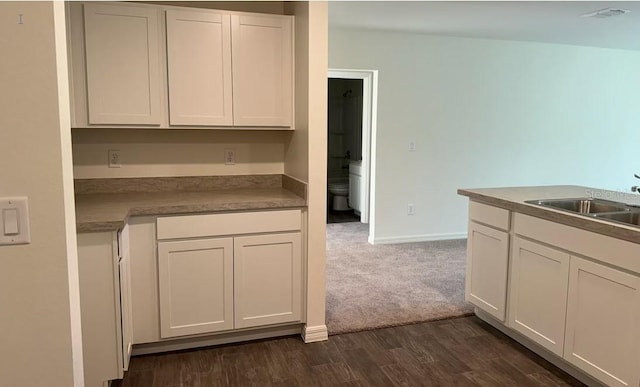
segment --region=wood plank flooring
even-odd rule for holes
[[[157,355],[149,355],[132,358],[130,369],[123,380],[112,384],[119,387],[148,386],[152,387],[193,386],[568,386],[583,386],[579,382],[474,316],[447,320],[332,336],[326,342],[306,344],[298,337],[273,339]]]

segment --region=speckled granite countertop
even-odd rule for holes
[[[633,205],[640,206],[640,195],[624,192],[599,189],[581,186],[535,186],[533,187],[514,187],[467,189],[459,189],[458,194],[469,197],[470,199],[528,215],[575,227],[624,240],[640,243],[640,228],[623,224],[610,222],[590,217],[528,203],[524,201],[533,200],[573,198],[594,198],[615,201]]]
[[[155,192],[142,192],[135,188],[128,191],[105,189],[108,193],[100,193],[94,187],[96,183],[92,182],[91,193],[77,193],[88,191],[76,181],[76,228],[78,233],[112,231],[122,228],[129,216],[181,214],[189,214],[222,211],[255,210],[302,207],[306,206],[306,199],[299,194],[307,188],[291,187],[291,181],[284,182],[280,179],[276,181],[280,186],[271,181],[267,184],[252,184],[246,185],[236,184],[231,188],[221,187],[199,191],[167,190],[158,186]],[[117,186],[122,181],[111,183],[105,178],[103,182],[111,187]],[[127,179],[129,184],[139,187],[135,179]]]

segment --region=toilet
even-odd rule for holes
[[[350,210],[347,199],[349,194],[349,178],[333,178],[328,180],[328,190],[331,195],[333,195],[333,200],[332,209],[336,211],[345,211]]]

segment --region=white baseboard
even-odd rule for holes
[[[318,326],[305,326],[302,333],[302,337],[305,343],[310,343],[315,342],[324,341],[328,340],[328,331],[326,325],[320,325]]]
[[[467,239],[467,232],[462,233],[431,234],[415,235],[402,236],[386,237],[378,237],[369,239],[369,243],[376,244],[395,244],[399,243],[422,242],[435,241],[442,240]]]
[[[295,335],[299,334],[304,335],[304,330],[302,325],[298,324],[294,326],[269,327],[261,329],[250,329],[243,331],[218,334],[211,336],[202,336],[179,339],[172,339],[159,342],[142,344],[134,344],[132,354],[134,356],[197,348],[225,344],[242,342],[246,341],[277,337]]]

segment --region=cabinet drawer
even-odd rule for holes
[[[515,212],[513,222],[513,229],[516,234],[545,243],[549,245],[604,262],[640,274],[640,244],[630,242],[546,220]]]
[[[283,210],[279,211],[249,212],[216,214],[161,217],[157,218],[157,240],[201,237],[273,232],[301,230],[301,210]]]
[[[479,223],[485,224],[503,230],[509,230],[509,216],[510,214],[508,210],[472,201],[469,204],[469,218]]]

